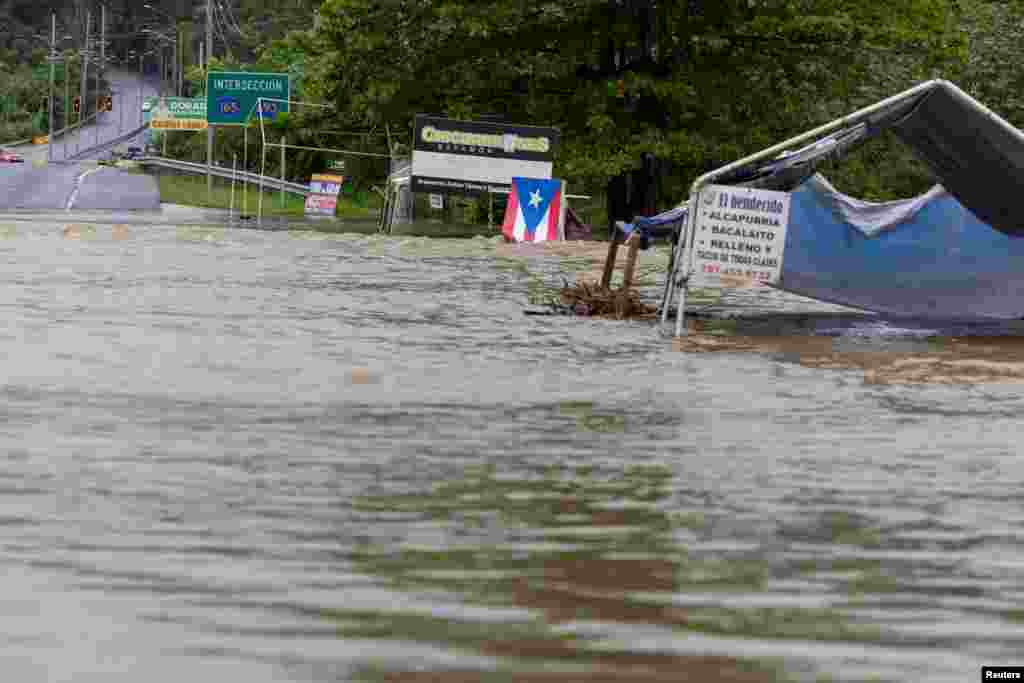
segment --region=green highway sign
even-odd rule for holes
[[[205,130],[207,126],[207,100],[200,98],[161,97],[157,99],[155,103],[150,103],[148,110],[150,115],[149,121],[151,129],[164,130]],[[143,108],[147,111],[145,102]]]
[[[280,112],[288,112],[288,101],[264,101],[262,112],[255,111],[259,98],[279,100],[288,100],[290,93],[289,74],[237,72],[209,72],[207,76],[207,117],[210,125],[244,125],[251,116],[261,116],[272,119]]]

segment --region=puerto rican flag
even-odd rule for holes
[[[564,181],[557,179],[543,179],[512,177],[512,185],[502,227],[503,234],[512,241],[523,242],[555,241],[565,239],[563,234],[565,201],[564,196]]]

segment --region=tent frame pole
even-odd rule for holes
[[[947,87],[959,96],[968,97],[958,88],[946,80],[934,79],[919,84],[909,89],[765,149],[702,175],[692,183],[689,198],[689,213],[685,225],[681,228],[680,237],[675,246],[674,260],[677,264],[674,287],[679,290],[678,312],[675,323],[675,337],[681,337],[687,332],[684,323],[685,301],[691,269],[692,243],[697,217],[697,203],[701,190],[715,179],[754,162],[773,157],[782,152],[816,137],[859,123],[866,117],[890,107],[897,103],[938,87]],[[1004,121],[986,108],[982,110],[998,121]],[[663,311],[663,320],[667,315],[667,301]],[[670,291],[667,300],[672,300]],[[1019,138],[1022,133],[1016,132]]]

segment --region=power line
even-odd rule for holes
[[[225,1],[221,3],[221,9],[223,13],[225,6],[227,10],[227,15],[230,20],[231,25],[234,27],[234,31],[241,36],[245,36],[234,13],[234,10],[230,2]]]
[[[221,26],[222,19],[218,20],[217,4],[219,4],[215,2],[211,3],[213,26],[224,45],[225,52],[230,51],[230,46],[223,29]]]

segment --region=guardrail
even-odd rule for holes
[[[148,127],[148,123],[142,125],[124,134],[88,148],[69,156],[64,159],[66,161],[78,161],[90,155],[108,150],[111,148],[128,141],[142,133]]]
[[[61,129],[54,131],[52,137],[57,138],[85,125],[96,117],[95,112],[81,121]],[[0,143],[0,147],[14,147],[33,143],[34,137],[4,143]]]
[[[295,183],[257,174],[214,165],[211,170],[212,175],[229,180],[233,179],[253,185],[260,185],[271,190],[283,190],[290,193],[308,197],[309,189],[307,185]],[[206,164],[201,164],[158,157],[146,156],[134,160],[141,165],[152,166],[201,175],[207,175],[207,168]]]
[[[32,143],[32,138],[27,138],[27,139],[15,141],[0,143],[0,147],[14,147],[26,144]]]

